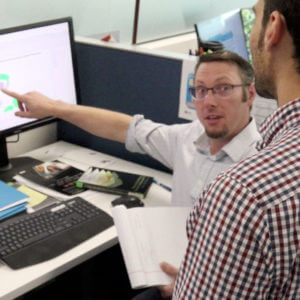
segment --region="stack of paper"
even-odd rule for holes
[[[10,186],[2,181],[0,181],[0,220],[1,220],[15,214],[25,210],[28,202],[28,196],[25,194],[15,189],[14,187]]]
[[[161,270],[160,263],[164,261],[178,268],[183,258],[187,244],[186,230],[186,220],[191,208],[187,207],[139,207],[127,209],[124,205],[119,205],[112,208],[112,215],[115,223],[122,252],[132,288],[140,288],[149,286],[164,285],[170,284],[173,279]]]

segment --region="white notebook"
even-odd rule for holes
[[[186,220],[191,207],[139,207],[127,209],[124,205],[120,205],[112,208],[112,215],[115,223],[122,252],[132,288],[140,288],[144,287],[171,284],[172,278],[163,272],[160,267],[160,263],[164,261],[169,263],[178,268],[184,255],[187,244],[186,230]]]

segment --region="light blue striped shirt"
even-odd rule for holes
[[[210,182],[221,172],[226,170],[233,164],[257,152],[255,147],[257,142],[261,139],[260,135],[253,120],[236,136],[215,155],[211,155],[209,149],[209,141],[201,124],[198,120],[185,124],[168,125],[156,123],[146,119],[141,115],[135,115],[131,123],[127,134],[126,143],[126,147],[129,151],[147,154],[160,162],[173,171],[172,186],[172,204],[178,206],[192,206],[194,202],[198,199],[205,186]]]

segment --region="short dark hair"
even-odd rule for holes
[[[300,73],[300,15],[300,0],[264,0],[264,10],[262,22],[264,29],[269,19],[270,14],[274,11],[278,11],[284,16],[287,26],[287,28],[292,38],[295,49],[293,57],[296,60],[298,73]]]
[[[202,55],[199,59],[197,65],[196,63],[195,72],[195,74],[201,64],[203,63],[216,62],[222,62],[232,64],[237,66],[239,70],[242,81],[246,84],[250,84],[255,81],[254,80],[254,71],[250,63],[243,58],[237,54],[233,52],[225,50],[221,50],[208,54]]]

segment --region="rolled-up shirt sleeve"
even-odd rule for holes
[[[135,115],[131,122],[127,133],[125,145],[126,149],[131,152],[135,152],[148,155],[159,161],[167,167],[173,169],[174,164],[174,160],[179,129],[182,127],[182,124],[168,125],[154,122],[150,120],[145,119],[143,115]]]

